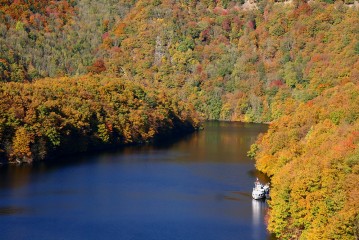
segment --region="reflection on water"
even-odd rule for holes
[[[266,130],[266,125],[221,122],[211,122],[205,125],[205,130],[191,135],[177,141],[169,141],[150,146],[127,147],[114,152],[109,152],[29,165],[0,167],[0,224],[2,231],[2,239],[106,239],[110,238],[127,239],[248,239],[264,239],[269,238],[264,221],[264,217],[267,206],[265,202],[252,201],[251,194],[253,183],[257,176],[263,182],[269,181],[266,177],[255,171],[253,162],[245,156],[250,144],[254,142],[258,134]]]
[[[252,218],[254,227],[255,226],[258,226],[262,224],[263,222],[263,216],[268,207],[268,206],[265,199],[256,200],[252,199],[252,214],[253,218]]]
[[[268,208],[268,206],[265,199],[256,200],[252,199],[252,225],[253,229],[255,229],[263,225],[264,217]],[[258,234],[258,232],[254,230],[253,233],[253,239],[260,239],[260,234]],[[267,237],[270,238],[270,237],[271,236]]]
[[[25,213],[27,209],[18,207],[13,207],[9,206],[11,207],[0,207],[0,216],[3,215],[9,215]]]

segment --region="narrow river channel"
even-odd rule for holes
[[[266,202],[251,200],[251,190],[256,176],[265,182],[266,178],[255,171],[253,161],[247,157],[246,153],[259,134],[266,131],[267,125],[230,122],[207,122],[204,130],[175,141],[170,140],[154,146],[143,146],[127,147],[117,151],[64,159],[30,165],[0,167],[0,238],[4,240],[11,239],[67,239],[169,240],[174,239],[193,240],[267,239],[271,238],[266,230],[265,217],[267,206]]]

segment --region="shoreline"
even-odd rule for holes
[[[58,154],[60,153],[55,149],[52,155],[57,154],[59,155],[55,156],[48,156],[43,159],[36,159],[29,162],[23,161],[12,161],[10,162],[5,159],[0,159],[0,167],[8,165],[17,166],[29,164],[30,165],[36,162],[49,161],[55,161],[62,157],[95,153],[103,151],[110,151],[117,150],[121,149],[125,147],[136,146],[141,146],[161,144],[161,142],[164,142],[168,140],[168,138],[175,139],[172,141],[175,141],[182,137],[192,134],[195,132],[202,131],[204,128],[203,123],[212,121],[217,122],[232,122],[246,124],[260,124],[269,125],[274,122],[249,122],[233,120],[208,119],[200,123],[199,127],[191,127],[191,129],[187,129],[189,127],[183,127],[186,129],[184,132],[180,131],[183,130],[182,126],[180,130],[173,129],[168,132],[162,133],[158,133],[154,138],[147,141],[140,142],[124,143],[100,144],[99,145],[93,144],[95,145],[90,144],[90,148],[84,151],[70,152],[66,153],[66,150],[61,149],[59,150],[65,152]]]
[[[82,151],[78,151],[72,152],[69,149],[67,153],[66,150],[62,149],[53,150],[50,154],[52,156],[48,156],[43,159],[35,159],[29,162],[23,161],[6,161],[6,157],[0,160],[0,167],[12,165],[11,166],[31,165],[35,163],[44,162],[57,161],[64,157],[73,157],[86,155],[90,155],[94,153],[100,153],[106,151],[117,151],[127,147],[142,146],[152,146],[161,145],[165,143],[170,144],[177,141],[181,138],[202,130],[204,128],[198,127],[199,128],[193,127],[189,128],[187,127],[184,131],[180,131],[172,129],[170,132],[159,133],[151,139],[147,141],[143,141],[127,143],[98,144],[90,143],[88,149]],[[182,126],[180,130],[183,130]],[[167,140],[170,139],[170,141]]]

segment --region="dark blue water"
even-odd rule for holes
[[[205,130],[176,141],[170,141],[154,146],[130,147],[114,152],[71,158],[28,166],[0,166],[0,239],[131,239],[135,240],[168,239],[181,239],[185,240],[196,239],[269,239],[264,220],[267,207],[266,203],[252,200],[250,194],[255,177],[265,178],[254,171],[254,163],[245,156],[250,144],[255,141],[258,134],[266,130],[266,125],[221,122],[211,122],[206,124]]]

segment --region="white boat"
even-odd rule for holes
[[[252,195],[253,199],[257,199],[255,200],[267,198],[268,199],[270,198],[269,193],[270,190],[269,183],[268,183],[264,185],[263,184],[259,182],[258,177],[254,184],[254,187],[252,191]]]

